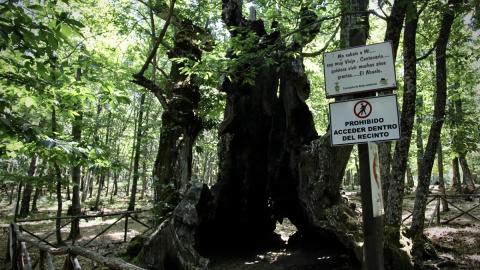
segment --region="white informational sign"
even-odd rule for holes
[[[330,109],[331,137],[332,146],[339,145],[354,144],[379,141],[388,141],[400,139],[400,128],[398,114],[397,95],[387,95],[360,99],[330,103],[329,106]]]
[[[385,42],[366,46],[354,47],[342,50],[332,52],[324,53],[324,68],[326,97],[328,98],[353,93],[392,89],[397,89],[394,61],[391,42]]]
[[[372,201],[373,213],[373,217],[383,216],[384,212],[382,194],[380,174],[379,167],[378,148],[376,143],[368,143],[369,161],[370,169],[371,183]]]

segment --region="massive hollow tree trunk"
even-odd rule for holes
[[[339,188],[351,150],[351,146],[334,148],[330,146],[330,136],[317,139],[312,116],[305,102],[310,92],[310,85],[304,70],[302,57],[283,59],[288,63],[277,72],[277,66],[268,67],[261,61],[256,61],[254,67],[257,72],[252,85],[227,80],[222,87],[227,94],[227,103],[225,111],[225,118],[219,130],[221,137],[219,175],[217,184],[213,187],[217,208],[211,230],[224,237],[219,237],[223,244],[248,245],[254,238],[257,243],[270,241],[277,221],[287,218],[295,225],[300,235],[324,235],[334,236],[333,223],[338,222],[327,210],[338,205],[340,200]],[[279,37],[274,32],[268,36],[261,21],[242,21],[238,1],[229,1],[224,3],[223,20],[230,26],[246,26],[260,37]],[[302,38],[290,47],[282,48],[285,52],[298,50],[299,44],[309,39]],[[276,55],[264,55],[278,60],[282,56]],[[305,12],[305,18],[313,21],[312,15]]]
[[[235,248],[279,242],[281,237],[274,234],[276,222],[288,218],[293,222],[302,236],[325,236],[354,248],[358,239],[347,235],[350,230],[359,228],[350,218],[354,213],[341,203],[339,189],[352,146],[333,148],[328,135],[318,139],[312,116],[305,102],[310,92],[310,85],[304,70],[302,57],[284,57],[271,53],[248,60],[244,66],[239,67],[235,75],[241,78],[241,69],[256,68],[252,84],[245,84],[240,81],[226,80],[223,85],[227,98],[224,120],[219,129],[220,138],[220,158],[218,182],[212,188],[213,198],[205,186],[201,188],[196,184],[187,190],[185,197],[173,213],[173,217],[164,222],[159,230],[150,237],[145,245],[141,263],[148,265],[168,265],[169,269],[184,269],[186,265],[204,268],[209,264],[196,253],[206,254],[216,248]],[[274,31],[268,36],[262,21],[248,21],[241,18],[241,1],[226,1],[223,5],[223,18],[228,26],[243,27],[257,34],[259,45],[262,37],[271,45],[278,41],[279,32]],[[290,47],[282,47],[283,54],[300,51],[300,44],[309,40],[301,38]],[[263,62],[266,57],[274,59],[276,63],[287,63],[268,66]],[[192,219],[186,220],[179,213],[193,210]],[[185,228],[177,238],[172,228]],[[188,208],[194,196],[198,206]],[[179,150],[169,149],[168,154],[175,154]],[[304,9],[306,18],[313,15]],[[155,256],[157,250],[163,250]]]

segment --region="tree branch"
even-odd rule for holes
[[[161,44],[162,45],[170,51],[173,52],[173,48],[166,43],[167,42],[162,41]]]
[[[167,80],[169,84],[170,82],[170,78],[168,74],[166,74],[166,72],[164,70],[157,66],[156,69],[162,73]]]
[[[340,23],[339,23],[336,28],[335,31],[330,38],[323,48],[316,52],[310,53],[303,53],[303,56],[306,57],[315,57],[321,54],[326,51],[326,50],[330,44],[334,39],[338,32],[340,28]]]
[[[146,61],[140,72],[137,74],[138,76],[133,75],[136,79],[142,77],[144,73],[147,69],[150,63],[156,54],[156,52],[164,37],[168,28],[173,13],[174,7],[176,0],[171,0],[170,9],[163,28],[157,40],[157,41],[152,49],[152,51]]]
[[[416,62],[417,62],[421,61],[425,59],[433,53],[433,50],[434,52],[437,46],[437,41],[432,48],[424,55],[422,57],[416,58]]]
[[[138,74],[134,74],[133,76],[136,80],[132,80],[132,82],[145,88],[152,92],[157,98],[164,109],[164,110],[168,110],[168,103],[166,99],[163,95],[163,90],[156,84],[142,75]]]
[[[385,17],[388,17],[384,10],[383,9],[383,5],[381,5],[380,0],[378,0],[377,4],[379,8],[382,12]]]

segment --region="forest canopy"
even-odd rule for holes
[[[191,183],[201,182],[212,188],[226,209],[218,209],[218,228],[228,220],[231,207],[245,214],[245,224],[237,225],[257,230],[250,220],[265,219],[264,227],[258,233],[271,230],[270,225],[287,217],[299,228],[318,229],[310,217],[314,211],[301,193],[309,194],[315,184],[302,182],[311,163],[317,162],[318,180],[327,182],[318,200],[328,209],[339,202],[338,186],[358,186],[358,149],[351,146],[332,148],[330,144],[329,103],[336,99],[326,98],[323,53],[348,48],[350,29],[362,29],[364,45],[392,42],[398,89],[378,95],[395,93],[398,98],[402,138],[396,141],[379,144],[379,149],[386,224],[400,231],[401,207],[405,189],[417,187],[420,194],[432,184],[442,181],[456,189],[458,193],[475,194],[476,176],[479,170],[480,58],[480,4],[479,0],[421,1],[357,1],[263,0],[256,1],[154,0],[40,0],[10,1],[0,1],[0,148],[1,184],[5,191],[24,188],[26,209],[22,198],[22,217],[28,216],[30,195],[35,188],[44,188],[57,193],[60,205],[56,216],[61,216],[62,189],[72,188],[72,214],[78,215],[82,204],[96,191],[96,209],[103,190],[125,193],[130,199],[128,210],[134,210],[137,196],[151,196],[153,221],[158,225],[172,212]],[[423,233],[425,197],[418,195],[418,209],[423,215],[411,228],[415,233]],[[236,196],[250,202],[241,206]]]

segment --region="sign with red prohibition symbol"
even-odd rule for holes
[[[396,95],[382,96],[330,103],[330,116],[332,145],[340,145],[364,143],[368,142],[387,141],[396,140],[400,138],[400,128],[398,114],[398,104]]]

